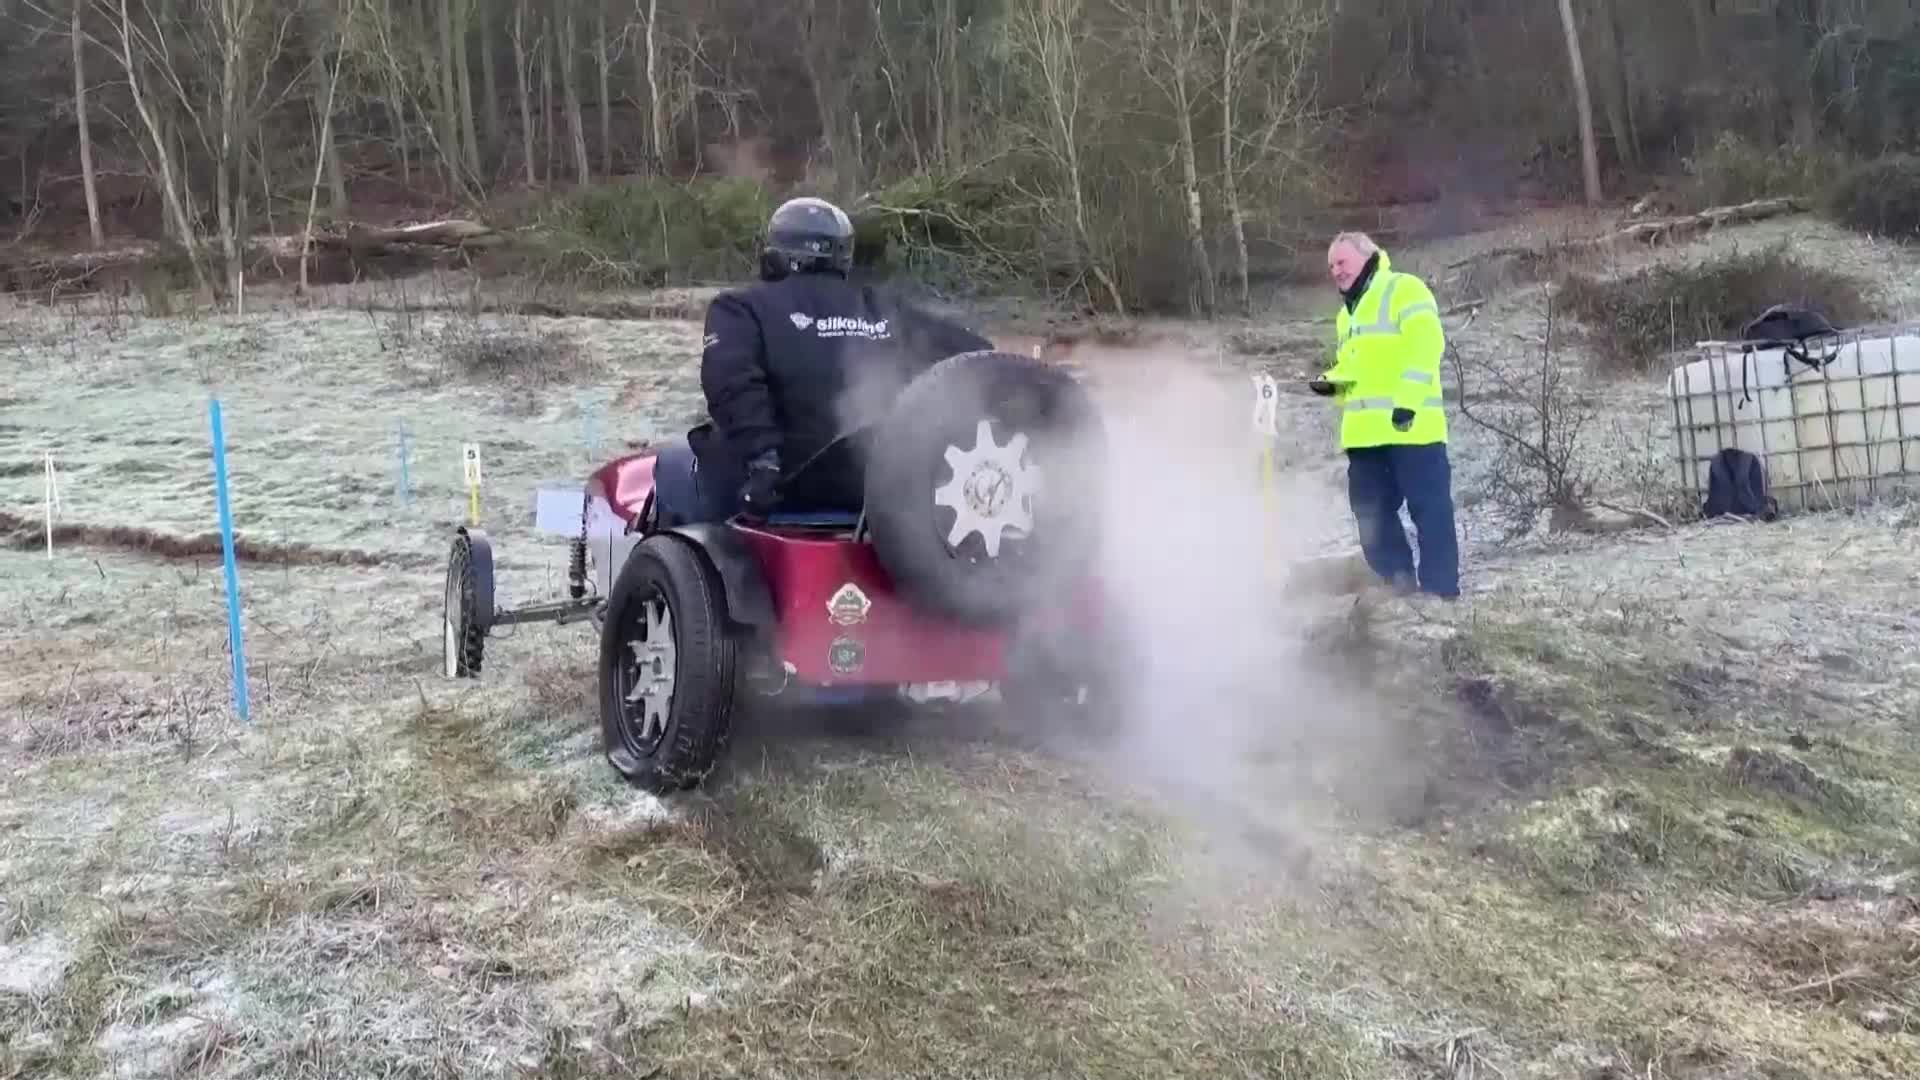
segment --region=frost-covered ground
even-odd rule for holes
[[[1920,1071],[1920,561],[1920,510],[1897,503],[1773,523],[1558,535],[1502,547],[1482,504],[1463,507],[1471,603],[1446,612],[1378,596],[1273,595],[1269,604],[1296,632],[1260,687],[1194,693],[1144,719],[1143,752],[1062,745],[991,714],[922,717],[870,734],[749,726],[707,791],[667,806],[617,785],[597,754],[589,630],[528,626],[489,642],[485,680],[454,686],[439,677],[440,557],[465,508],[459,445],[478,440],[508,601],[556,593],[564,548],[532,531],[532,490],[570,483],[625,442],[674,434],[698,413],[697,324],[282,307],[243,317],[83,319],[25,308],[0,327],[0,505],[17,545],[0,556],[0,1076],[894,1076],[1898,1077]],[[138,544],[214,530],[206,400],[225,405],[235,521],[249,539],[364,555],[342,565],[266,556],[241,565],[254,720],[243,727],[229,714],[223,585],[217,555],[143,553]],[[1303,394],[1283,402],[1289,550],[1311,556],[1352,551],[1331,415]],[[1247,370],[1305,371],[1325,296],[1306,290],[1220,343],[1189,327],[1196,361],[1236,380]],[[452,365],[479,324],[520,340],[557,330],[572,344],[552,386],[511,387]],[[1614,433],[1651,429],[1657,386],[1598,387],[1604,437],[1588,447],[1616,500],[1642,506],[1650,495]],[[1542,327],[1528,291],[1449,321],[1462,347],[1519,366]],[[1712,238],[1666,257],[1787,233],[1904,289],[1920,259],[1791,221]],[[45,451],[58,463],[66,524],[146,533],[65,533],[50,562],[36,545]],[[1500,462],[1483,433],[1454,419],[1462,492]],[[1457,245],[1395,254],[1409,268],[1445,267]],[[411,451],[404,499],[396,450],[403,421]],[[1126,361],[1083,350],[1089,371]]]

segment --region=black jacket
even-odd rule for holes
[[[982,336],[900,300],[832,275],[798,275],[724,292],[713,299],[707,312],[700,381],[717,436],[694,449],[719,472],[736,477],[747,462],[769,449],[779,452],[788,505],[852,509],[860,504],[863,484],[862,439],[852,438],[822,454],[837,437],[878,421],[910,379],[952,354],[993,348]]]

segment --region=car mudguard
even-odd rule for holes
[[[767,627],[775,623],[775,612],[770,591],[760,568],[745,540],[731,526],[724,523],[694,523],[674,526],[661,531],[687,539],[704,554],[721,579],[725,612],[732,621],[750,626]]]

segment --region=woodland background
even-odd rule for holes
[[[1816,198],[1859,227],[1900,233],[1920,225],[1920,184],[1910,159],[1920,124],[1920,2],[1906,0],[674,0],[0,0],[0,261],[141,243],[145,256],[218,297],[255,275],[291,274],[286,242],[361,226],[452,217],[485,222],[518,267],[618,284],[699,282],[742,275],[766,210],[803,190],[840,199],[860,220],[863,264],[943,291],[1024,288],[1100,311],[1244,311],[1261,279],[1315,271],[1328,228],[1456,230],[1511,208],[1570,200],[1687,208],[1788,193]]]

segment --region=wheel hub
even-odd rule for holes
[[[664,733],[674,692],[676,653],[672,633],[672,616],[663,599],[649,599],[642,606],[642,617],[639,623],[640,636],[627,642],[630,653],[628,687],[625,697],[631,720],[637,724],[640,738],[645,741],[655,740]]]
[[[952,510],[955,518],[946,538],[949,547],[956,547],[977,533],[989,557],[998,557],[1004,535],[1010,532],[1017,538],[1031,534],[1033,526],[1033,500],[1041,488],[1041,470],[1024,458],[1029,439],[1024,433],[1014,432],[1004,446],[996,441],[990,420],[981,419],[977,426],[972,449],[950,445],[943,455],[953,475],[933,493],[935,504]]]

